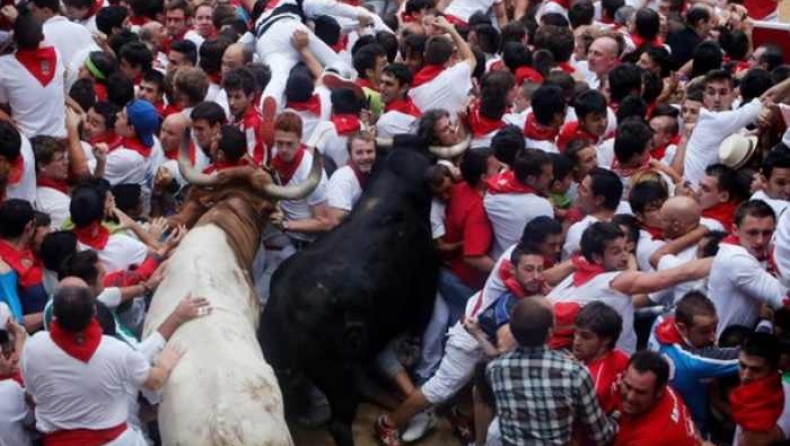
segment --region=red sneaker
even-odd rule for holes
[[[475,436],[473,420],[463,415],[459,412],[457,407],[453,407],[453,409],[445,416],[453,428],[455,435],[459,437],[463,444],[473,443],[475,440]]]
[[[375,436],[379,444],[383,446],[402,446],[398,431],[396,428],[385,425],[385,419],[386,415],[381,414],[377,419],[374,425]]]
[[[322,84],[331,90],[342,88],[347,88],[352,90],[355,94],[355,95],[361,99],[365,99],[365,94],[362,88],[351,79],[343,76],[340,74],[329,70],[325,70],[321,78]]]
[[[262,125],[261,132],[264,146],[270,150],[272,150],[274,143],[274,127],[277,109],[277,104],[274,98],[270,96],[266,96],[262,103]]]

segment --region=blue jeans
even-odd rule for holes
[[[475,291],[470,288],[465,284],[452,272],[446,268],[442,268],[440,272],[438,288],[449,309],[450,316],[449,321],[449,327],[456,323],[464,314],[467,302],[470,297]]]

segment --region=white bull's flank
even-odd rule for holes
[[[210,315],[192,320],[178,329],[170,341],[184,348],[185,354],[171,375],[164,389],[158,412],[158,418],[163,444],[167,446],[277,446],[293,444],[284,418],[282,395],[272,368],[266,363],[256,337],[259,308],[243,267],[239,264],[224,232],[217,226],[212,224],[191,229],[169,262],[167,275],[154,296],[144,330],[146,335],[161,324],[186,294],[207,297],[213,309]]]

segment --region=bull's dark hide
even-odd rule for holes
[[[346,222],[285,262],[273,275],[270,298],[262,315],[260,336],[267,359],[276,370],[303,373],[327,395],[334,415],[329,427],[338,444],[352,444],[350,429],[359,401],[352,377],[354,367],[373,357],[396,335],[405,331],[420,332],[429,319],[436,290],[438,263],[433,247],[429,218],[431,197],[424,176],[431,163],[427,156],[415,150],[395,149],[386,159]]]

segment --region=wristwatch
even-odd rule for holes
[[[283,231],[287,231],[289,228],[289,221],[287,220],[283,220],[281,225],[283,230]]]

